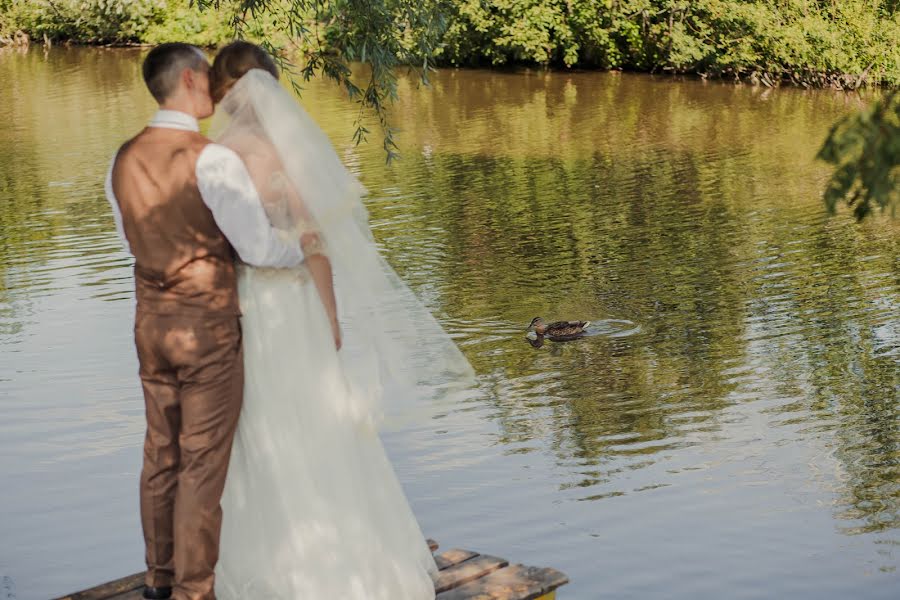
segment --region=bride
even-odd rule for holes
[[[211,72],[212,93],[220,108],[212,131],[215,140],[235,150],[246,164],[272,225],[284,236],[298,236],[307,258],[303,266],[292,271],[238,266],[246,374],[244,399],[222,503],[224,515],[215,592],[220,600],[295,600],[299,599],[422,600],[434,598],[435,563],[382,446],[375,425],[438,397],[447,397],[452,387],[472,380],[471,367],[440,326],[381,257],[369,230],[359,182],[342,164],[324,133],[280,84],[275,63],[260,47],[238,41],[219,51]]]

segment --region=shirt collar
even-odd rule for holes
[[[179,111],[160,109],[154,116],[149,123],[149,127],[157,127],[188,131],[199,132],[199,125],[197,119],[190,115]]]

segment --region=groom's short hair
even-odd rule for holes
[[[180,75],[185,68],[199,70],[206,60],[199,48],[189,44],[178,42],[161,44],[152,49],[144,60],[142,68],[143,77],[148,89],[155,99],[160,103],[164,102],[177,87]]]

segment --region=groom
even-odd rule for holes
[[[271,227],[246,168],[236,153],[201,136],[197,120],[211,116],[214,108],[209,92],[209,64],[199,49],[184,43],[159,45],[148,54],[143,65],[143,79],[160,108],[147,127],[123,145],[111,163],[105,187],[119,234],[135,259],[136,308],[135,337],[147,417],[140,490],[141,517],[145,541],[147,570],[143,597],[151,599],[214,600],[214,569],[218,556],[221,515],[220,502],[243,393],[243,360],[234,257],[254,266],[293,267],[304,259],[297,239],[282,239]]]

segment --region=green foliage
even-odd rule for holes
[[[838,204],[843,201],[853,208],[855,216],[861,220],[870,214],[876,206],[894,211],[900,197],[900,93],[894,91],[878,101],[865,111],[847,117],[834,125],[817,157],[835,166],[835,170],[826,189],[824,199],[830,211],[834,212]]]
[[[505,64],[509,63],[670,71],[754,78],[771,85],[783,79],[805,84],[855,85],[862,75],[871,80],[900,84],[900,19],[894,1],[846,0],[839,2],[816,2],[808,0],[457,0],[450,3],[449,24],[441,59],[453,64]]]
[[[233,28],[221,15],[211,11],[200,11],[187,0],[165,2],[167,6],[164,15],[149,26],[139,40],[143,43],[154,44],[176,41],[185,41],[200,46],[216,46],[232,38],[233,34]]]
[[[13,0],[0,0],[0,37],[7,37],[13,34],[17,28],[20,19],[17,13],[19,8],[13,4]]]
[[[229,17],[235,3],[231,0],[221,3],[220,11],[202,11],[195,0],[0,0],[0,36],[9,36],[19,28],[38,41],[46,37],[52,41],[67,41],[90,44],[157,44],[170,41],[183,41],[200,46],[213,47],[234,39],[234,24]],[[276,38],[285,36],[272,27],[271,19],[249,19],[247,29],[251,36]]]
[[[140,40],[152,23],[162,19],[167,4],[162,0],[7,0],[17,21],[17,27],[26,31],[34,38],[46,37],[52,40],[74,40],[90,43],[112,43],[131,42]]]

